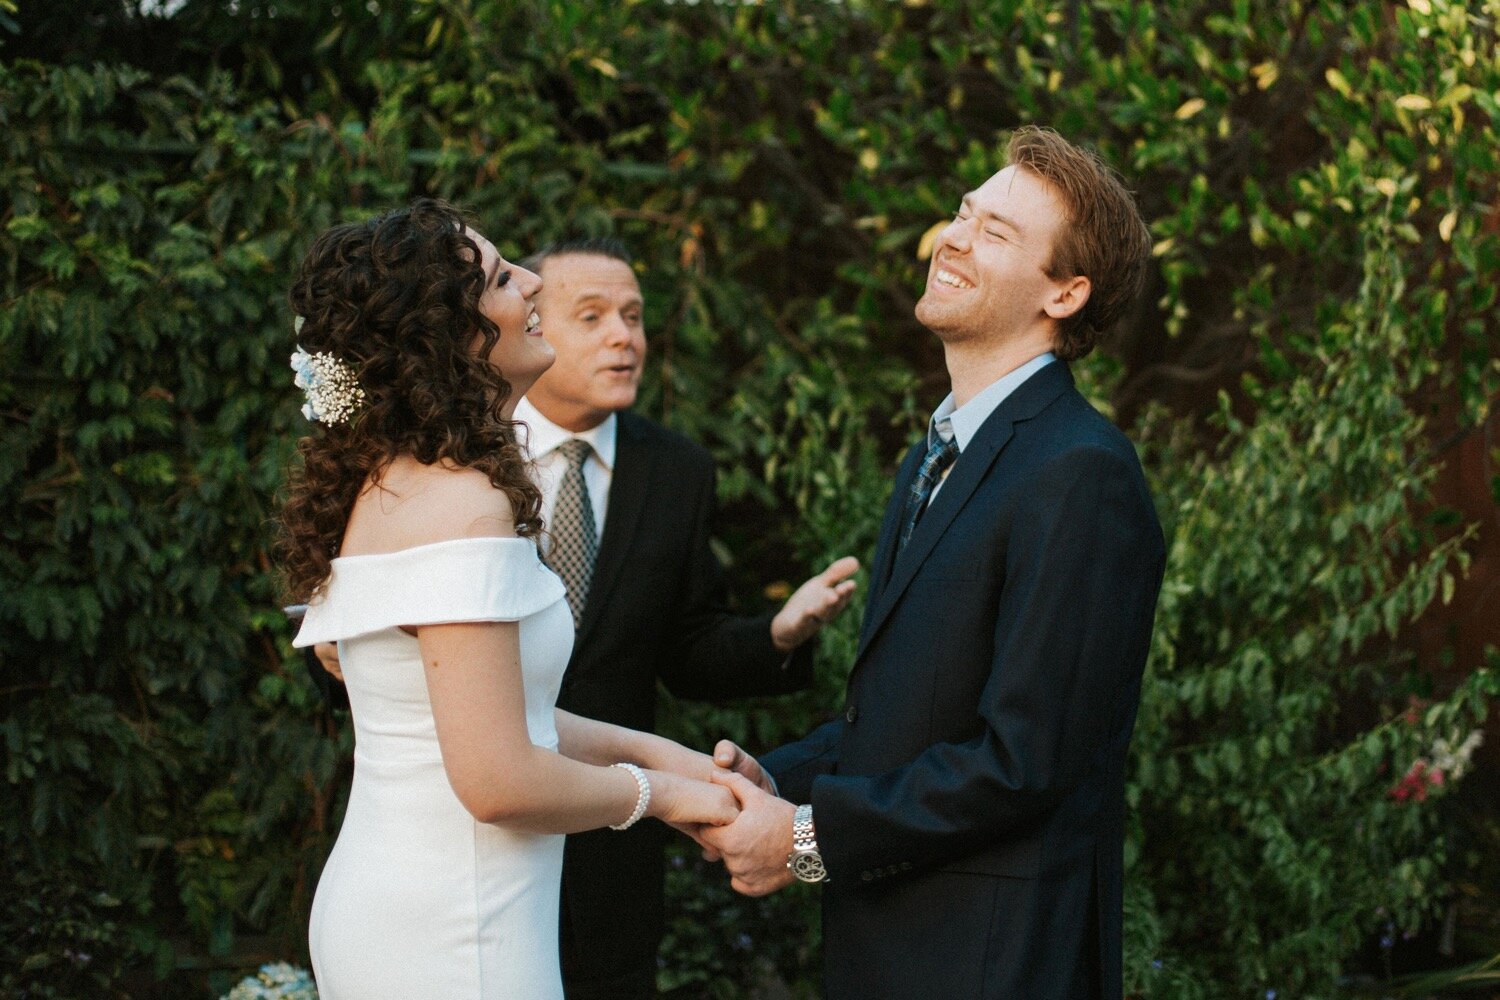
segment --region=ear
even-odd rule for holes
[[[1056,321],[1061,321],[1075,314],[1083,308],[1091,294],[1091,283],[1088,277],[1080,275],[1054,282],[1053,288],[1044,303],[1044,311],[1048,317]]]

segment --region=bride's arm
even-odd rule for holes
[[[445,772],[460,802],[480,821],[540,832],[569,833],[623,823],[635,809],[639,785],[625,769],[602,766],[631,758],[630,754],[612,758],[607,749],[654,748],[642,759],[672,761],[664,740],[572,716],[566,740],[589,747],[584,760],[532,745],[526,723],[517,622],[481,622],[420,626],[417,631]],[[646,815],[672,823],[728,823],[738,814],[737,804],[727,789],[653,767],[646,771],[652,792]]]
[[[556,721],[560,752],[573,759],[593,764],[607,765],[617,762],[629,762],[644,767],[707,781],[716,769],[711,756],[692,750],[664,737],[586,718],[561,709],[556,709]]]
[[[419,645],[444,768],[450,784],[462,804],[477,820],[540,832],[569,833],[623,823],[635,810],[639,786],[631,774],[602,759],[589,764],[532,744],[527,727],[518,622],[494,621],[413,626]],[[508,497],[476,470],[429,466],[410,476],[399,504],[366,515],[377,518],[368,534],[384,549],[392,550],[463,537],[515,537],[514,520]],[[646,815],[674,823],[727,823],[738,814],[737,803],[727,789],[662,771],[647,771],[652,793]]]

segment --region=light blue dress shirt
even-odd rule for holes
[[[1000,404],[1032,375],[1056,359],[1053,353],[1045,352],[996,380],[962,406],[957,408],[951,391],[935,410],[929,424],[928,443],[929,449],[938,437],[945,440],[956,439],[961,455],[978,430]],[[928,499],[928,506],[940,491],[951,465]]]

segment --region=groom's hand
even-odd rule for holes
[[[847,606],[855,589],[855,581],[849,579],[859,568],[859,561],[851,556],[836,560],[821,573],[804,582],[791,596],[770,623],[773,644],[779,653],[788,654],[812,637]]]
[[[717,767],[740,774],[769,795],[778,796],[779,792],[770,776],[762,767],[756,758],[744,751],[730,740],[724,739],[719,741],[714,750],[713,761]]]
[[[729,788],[739,802],[741,809],[739,817],[732,823],[719,827],[703,827],[698,834],[699,841],[720,855],[732,878],[732,889],[748,896],[765,896],[788,885],[794,878],[787,866],[787,859],[792,849],[795,805],[769,794],[738,772],[721,772],[714,775],[712,780]]]

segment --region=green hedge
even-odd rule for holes
[[[1388,926],[1415,930],[1443,899],[1450,872],[1437,784],[1419,801],[1390,795],[1409,768],[1464,740],[1497,684],[1477,663],[1460,688],[1431,699],[1393,636],[1449,591],[1464,562],[1465,528],[1422,516],[1436,462],[1428,442],[1479,422],[1500,380],[1495,362],[1497,2],[1249,0],[833,4],[442,2],[402,7],[203,1],[169,17],[127,17],[102,1],[77,12],[21,11],[0,63],[0,302],[0,682],[7,805],[0,826],[15,903],[0,910],[0,990],[46,997],[222,987],[234,964],[301,953],[306,907],[340,817],[350,749],[347,728],[325,717],[288,645],[267,550],[274,500],[300,419],[290,382],[287,277],[309,239],[324,226],[433,192],[465,204],[508,256],[569,232],[618,232],[641,256],[653,351],[643,408],[711,446],[720,458],[724,552],[744,605],[838,553],[869,555],[895,458],[943,387],[940,351],[910,315],[922,282],[922,235],[996,166],[1007,128],[1037,120],[1094,143],[1135,185],[1158,242],[1152,290],[1124,332],[1080,369],[1087,390],[1139,440],[1173,546],[1133,758],[1126,951],[1128,988],[1150,997],[1331,996],[1354,954]],[[686,995],[736,997],[773,974],[808,992],[817,981],[814,895],[800,890],[749,902],[683,849],[669,875],[675,913],[661,983]],[[800,733],[837,701],[858,622],[851,613],[826,638],[818,692],[750,710],[669,704],[670,732],[701,745],[724,733],[761,747]],[[1437,417],[1411,401],[1451,400]]]

